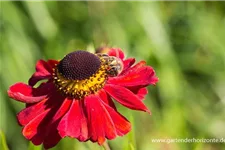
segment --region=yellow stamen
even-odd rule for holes
[[[53,71],[53,76],[54,82],[58,90],[63,94],[67,96],[72,97],[76,99],[81,99],[90,94],[96,93],[98,91],[103,87],[107,79],[107,77],[106,68],[108,67],[103,58],[100,58],[101,62],[101,66],[100,67],[95,74],[91,75],[89,78],[81,80],[74,80],[65,78],[59,71],[56,65]]]

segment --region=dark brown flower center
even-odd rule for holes
[[[107,64],[105,59],[94,54],[90,53],[86,51],[75,51],[65,56],[53,70],[53,74],[54,82],[57,88],[63,95],[77,99],[81,99],[90,94],[92,94],[98,92],[104,85],[107,79],[107,72],[108,64]]]
[[[81,80],[86,79],[90,77],[97,72],[101,65],[101,63],[100,58],[95,55],[86,51],[76,51],[71,53],[70,53],[63,58],[59,63],[57,67],[58,67],[59,74],[60,73],[66,78],[72,80]]]

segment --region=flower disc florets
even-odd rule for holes
[[[100,58],[95,55],[86,51],[76,51],[71,53],[70,53],[63,58],[60,62],[57,68],[58,68],[59,73],[60,73],[66,78],[72,80],[82,80],[87,78],[91,76],[96,73],[99,68],[101,64]]]
[[[57,87],[62,93],[66,95],[77,99],[81,99],[88,95],[96,92],[104,86],[106,79],[107,76],[106,71],[107,66],[104,59],[86,51],[77,51],[70,53],[63,58],[59,63],[54,70],[53,77],[54,75],[54,82]]]

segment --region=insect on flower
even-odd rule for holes
[[[36,70],[29,80],[27,84],[19,82],[11,86],[8,91],[9,97],[26,104],[26,107],[17,114],[18,123],[23,127],[22,133],[25,138],[31,141],[36,145],[43,144],[46,149],[53,147],[64,137],[68,137],[75,138],[83,142],[90,140],[102,145],[106,139],[110,140],[128,133],[131,129],[131,125],[129,121],[117,111],[116,107],[113,101],[114,100],[126,107],[134,110],[138,110],[150,113],[149,109],[144,105],[143,100],[148,91],[146,87],[151,84],[155,85],[158,80],[152,67],[146,65],[145,61],[141,61],[135,64],[135,58],[129,58],[126,59],[122,50],[118,48],[109,48],[108,54],[103,54],[99,53],[95,54],[81,50],[69,53],[61,61],[53,60],[39,60],[36,65]],[[42,81],[40,85],[35,88],[36,82]]]
[[[106,64],[108,64],[107,72],[106,70],[108,76],[113,77],[114,77],[121,73],[123,69],[123,62],[118,58],[114,56],[110,56],[106,54],[98,53],[97,52],[97,56],[98,56],[104,59]]]

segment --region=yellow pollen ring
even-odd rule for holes
[[[93,94],[100,90],[104,85],[107,79],[107,76],[106,71],[107,65],[105,64],[105,60],[100,58],[101,62],[101,66],[100,67],[95,74],[86,79],[80,80],[73,80],[65,78],[58,70],[57,65],[53,70],[53,74],[54,82],[58,90],[62,92],[61,93],[67,96],[72,97],[76,99],[81,99],[90,94]]]

